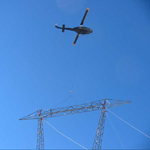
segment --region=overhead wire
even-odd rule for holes
[[[73,91],[74,84],[76,72],[77,68],[78,58],[79,52],[77,48],[77,51],[75,63],[74,73],[73,74],[71,87],[70,94],[71,97],[71,94]]]
[[[118,134],[117,133],[117,132],[113,124],[112,123],[112,122],[109,117],[108,114],[109,113],[106,113],[107,117],[109,120],[115,132],[120,143],[123,149],[125,149],[125,148]]]
[[[149,136],[138,129],[132,125],[130,124],[126,121],[121,118],[111,111],[109,109],[108,111],[118,118],[122,121],[127,124],[131,127],[136,130],[140,133],[144,135],[146,137],[150,139],[150,136]]]
[[[77,48],[77,53],[75,62],[75,66],[73,74],[71,87],[70,94],[70,96],[63,100],[59,103],[55,105],[52,109],[57,107],[58,106],[59,106],[63,103],[67,101],[70,97],[73,97],[71,95],[73,91],[73,89],[75,78],[76,71],[77,67],[78,57],[78,50]]]
[[[53,107],[52,108],[52,109],[57,107],[61,105],[63,103],[67,101],[71,96],[69,96],[63,100],[59,103],[57,104]]]
[[[84,103],[88,103],[86,102],[82,99],[71,96],[71,97],[75,99],[83,102]]]
[[[26,145],[27,148],[26,149],[34,149],[30,147],[37,145],[36,144],[35,142],[33,143],[29,144],[31,145]],[[22,148],[24,149],[26,148]]]
[[[25,124],[27,123],[23,123],[22,125],[13,131],[8,133],[10,134],[5,136],[1,139],[0,138],[0,142],[6,139],[7,138],[8,138],[17,133],[18,133],[18,131],[25,127]]]
[[[58,130],[53,126],[45,119],[43,118],[44,121],[50,126],[57,132],[71,141],[81,147],[86,150],[89,150],[83,146],[75,141],[64,134]]]

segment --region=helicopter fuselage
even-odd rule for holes
[[[73,30],[74,31],[78,33],[79,34],[90,34],[94,31],[92,29],[85,27],[81,27],[83,26],[79,27],[72,28]]]

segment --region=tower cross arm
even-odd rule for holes
[[[24,117],[18,120],[30,120],[42,118],[49,118],[62,116],[74,114],[87,112],[100,110],[105,109],[106,109],[117,106],[122,105],[128,103],[130,103],[130,101],[117,100],[109,99],[101,99],[103,100],[99,100],[92,102],[76,105],[64,107],[57,108],[44,110],[45,109],[41,110],[38,110],[35,112]],[[105,106],[104,104],[104,100],[106,101]]]

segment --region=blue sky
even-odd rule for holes
[[[97,0],[93,1],[81,0],[58,0],[44,1],[36,0],[27,1],[15,0],[11,1],[7,0],[1,0],[0,4],[0,97],[1,103],[0,107],[1,113],[1,121],[0,128],[1,132],[0,139],[0,149],[32,149],[36,148],[37,120],[25,121],[19,121],[18,119],[27,115],[39,109],[49,109],[54,107],[65,99],[71,94],[74,98],[70,98],[58,107],[73,105],[108,98],[132,101],[132,103],[112,108],[110,110],[125,120],[148,135],[150,136],[150,108],[149,110],[150,102],[150,69],[150,62],[149,58],[150,52],[150,2],[147,0],[134,0],[122,1],[116,0],[112,1]],[[52,125],[65,134],[85,147],[91,149],[93,143],[100,114],[100,111],[73,115],[49,119],[48,120]],[[126,149],[150,149],[150,140],[121,121],[110,113],[108,114],[123,144]],[[45,149],[79,149],[81,148],[59,134],[44,122]],[[61,26],[64,24],[68,27],[75,27],[79,25],[88,6],[90,10],[83,25],[93,29],[93,34],[86,36],[80,36],[75,46],[72,45],[76,35],[76,33],[68,31],[62,32],[54,27],[55,22]],[[107,117],[106,119],[102,148],[105,149],[123,149]],[[69,93],[73,84],[73,92]],[[72,78],[75,72],[74,83]],[[77,65],[75,71],[75,64]]]

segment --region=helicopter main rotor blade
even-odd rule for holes
[[[79,35],[78,33],[73,43],[74,46],[76,42],[79,36]]]
[[[84,16],[82,20],[80,25],[82,26],[86,17],[89,10],[89,8],[87,8]]]

